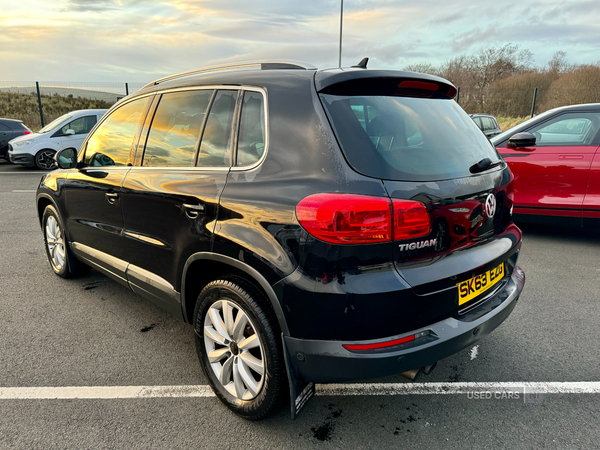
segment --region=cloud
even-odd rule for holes
[[[110,0],[69,0],[63,10],[63,11],[84,12],[99,12],[118,9],[119,5],[116,1]]]
[[[255,59],[300,59],[320,67],[338,66],[339,0],[314,1],[270,0],[144,0],[28,0],[27,5],[6,0],[0,0],[1,19],[0,59],[3,63],[2,77],[8,79],[37,79],[147,81],[172,73],[221,62]],[[569,61],[581,63],[600,60],[600,24],[597,20],[600,4],[597,0],[539,0],[533,3],[511,0],[496,0],[484,7],[469,0],[424,0],[420,2],[398,2],[394,0],[355,0],[344,4],[343,64],[355,64],[364,56],[370,57],[369,67],[398,68],[421,62],[437,64],[458,55],[512,42],[532,51],[539,65],[545,64],[556,50],[566,50]]]

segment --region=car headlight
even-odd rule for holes
[[[29,145],[32,141],[33,143],[33,139],[29,139],[29,140],[21,141],[11,144],[14,146],[12,147],[17,147],[25,145]]]

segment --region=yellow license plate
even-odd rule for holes
[[[478,296],[499,282],[504,276],[504,264],[502,263],[497,267],[470,279],[457,284],[459,295],[459,306],[469,301]]]

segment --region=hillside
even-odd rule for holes
[[[34,94],[0,92],[0,117],[22,120],[26,126],[35,131],[39,130],[41,127],[37,96]],[[56,94],[54,95],[42,95],[41,98],[45,124],[49,123],[56,118],[64,114],[74,110],[87,109],[107,109],[111,107],[114,102],[109,102],[102,100],[74,97],[71,95],[63,96]]]

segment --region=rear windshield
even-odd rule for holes
[[[359,172],[365,175],[383,179],[414,181],[431,181],[470,176],[469,167],[488,157],[493,163],[500,160],[497,151],[473,121],[454,100],[445,99],[381,96],[349,96],[321,94],[321,98],[343,151],[350,165]]]

